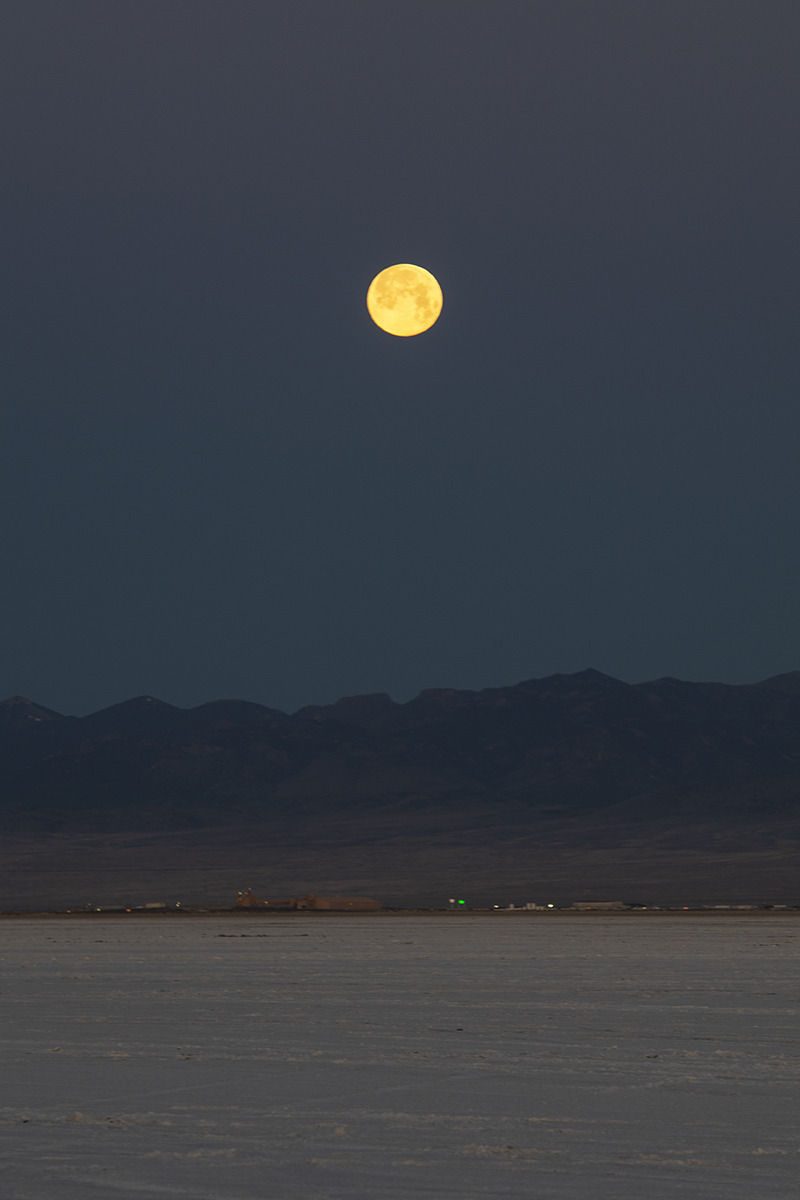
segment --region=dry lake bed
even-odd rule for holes
[[[518,917],[447,914],[426,917],[230,916],[201,918],[37,918],[0,921],[2,1061],[0,1065],[0,1194],[4,1200],[83,1200],[93,1197],[186,1197],[190,1200],[626,1200],[797,1200],[800,1174],[800,1028],[800,919],[791,915]]]

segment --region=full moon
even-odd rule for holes
[[[417,335],[431,327],[439,317],[443,301],[441,288],[433,275],[421,267],[406,263],[390,266],[383,270],[373,279],[367,294],[367,307],[372,319],[381,329],[395,336],[406,337]]]

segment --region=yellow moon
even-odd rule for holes
[[[439,317],[443,301],[441,288],[433,275],[421,267],[405,263],[391,266],[383,270],[373,280],[367,292],[367,307],[372,319],[381,329],[395,336],[406,337],[417,335],[431,327]]]

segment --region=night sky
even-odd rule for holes
[[[287,709],[377,690],[404,701],[425,686],[487,687],[591,666],[631,682],[668,675],[742,683],[800,667],[800,422],[797,290],[800,6],[793,0],[423,0],[135,0],[26,0],[0,9],[0,293],[1,695],[19,694],[78,715],[144,692],[182,706],[236,696]],[[445,295],[440,321],[420,338],[391,338],[369,320],[364,296],[378,270],[408,260],[436,275]]]

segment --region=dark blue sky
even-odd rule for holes
[[[562,0],[336,0],[136,0],[29,0],[0,10],[1,201],[0,334],[2,548],[0,694],[20,692],[62,711],[82,713],[145,691],[182,706],[231,695],[288,708],[374,690],[404,699],[426,686],[482,687],[591,666],[631,681],[667,675],[743,683],[800,666],[800,426],[797,281],[800,9],[795,2]],[[363,302],[371,277],[394,261],[414,261],[435,273],[444,291],[443,317],[421,338],[393,339],[372,325]]]

